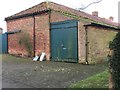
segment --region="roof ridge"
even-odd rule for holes
[[[109,25],[118,26],[118,24],[119,23],[108,20],[107,21],[105,17],[105,20],[101,17],[94,16],[88,13],[78,10],[74,9],[70,7],[66,6],[53,2],[51,2],[51,3],[60,7],[58,8],[62,7],[61,8],[63,7],[66,8],[73,10],[73,11],[72,13],[69,9],[68,12],[69,10],[72,14],[73,12],[79,14],[78,16],[82,16],[80,17],[91,19],[94,21],[99,22],[101,22]],[[63,11],[65,11],[64,9]],[[51,4],[51,6],[52,6],[52,5]],[[80,15],[80,14],[81,14],[82,15]]]
[[[119,23],[115,22],[109,21],[105,19],[104,19],[101,17],[94,16],[88,13],[78,10],[72,8],[64,5],[49,1],[46,1],[42,2],[29,8],[24,10],[20,12],[6,18],[7,21],[7,18],[10,19],[8,18],[13,18],[18,17],[24,15],[38,13],[46,10],[50,10],[48,9],[59,11],[65,13],[65,12],[68,13],[72,14],[85,19],[88,19],[95,22],[106,24],[113,26],[116,26],[117,28],[118,24]]]
[[[21,11],[17,13],[10,16],[8,17],[13,17],[17,15],[18,17],[20,14],[32,9],[33,8],[34,8],[43,4],[46,4],[45,0],[44,2],[42,2],[31,7],[27,9]],[[47,5],[45,5],[46,7],[45,8],[47,9]]]

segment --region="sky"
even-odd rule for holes
[[[46,0],[0,0],[0,27],[3,28],[4,33],[5,32],[7,31],[6,26],[6,22],[4,21],[5,17],[7,17],[17,13],[21,11],[29,8],[42,2]],[[110,16],[113,16],[114,18],[114,22],[118,22],[118,3],[120,0],[102,0],[100,3],[94,4],[90,6],[86,9],[83,11],[90,14],[94,11],[98,11],[99,13],[99,17],[105,18],[109,19]],[[60,4],[76,9],[83,7],[81,6],[86,6],[90,3],[98,0],[48,0],[59,4]]]

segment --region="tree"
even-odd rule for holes
[[[109,82],[110,80],[109,84],[109,87],[115,89],[115,90],[119,90],[120,86],[120,32],[118,32],[118,33],[114,39],[109,45],[110,50],[112,51],[111,55],[109,59],[109,71],[110,75]]]
[[[100,3],[102,0],[96,0],[98,1],[94,1],[92,2],[86,6],[82,5],[82,7],[77,9],[80,10],[84,10],[90,6],[94,4]]]
[[[24,50],[25,48],[28,54],[28,56],[32,57],[33,55],[33,48],[32,44],[29,33],[25,32],[21,32],[19,35],[19,39],[18,42],[19,44],[24,46]]]

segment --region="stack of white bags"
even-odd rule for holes
[[[44,60],[46,55],[45,52],[41,52],[43,53],[39,56],[35,56],[33,59],[33,61],[43,61]]]

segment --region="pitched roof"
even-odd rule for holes
[[[73,16],[74,18],[87,20],[91,22],[95,22],[99,24],[110,26],[118,28],[117,27],[119,26],[118,23],[110,21],[110,20],[103,18],[102,18],[95,16],[92,15],[78,10],[73,9],[69,7],[67,7],[63,5],[58,4],[53,2],[43,2],[30,8],[25,10],[13,15],[6,18],[5,19],[6,21],[9,20],[26,16],[27,15],[32,15],[38,13],[46,12],[50,10],[54,10],[58,12],[60,12],[69,16]]]

